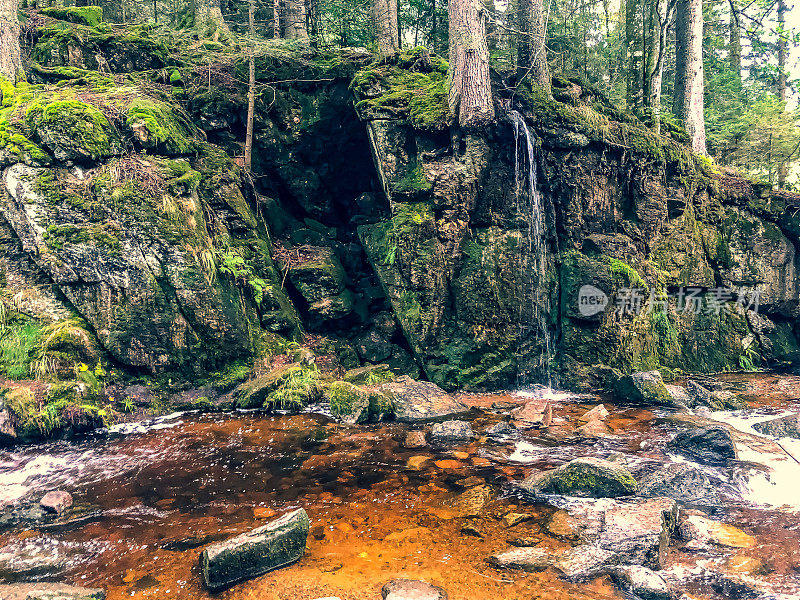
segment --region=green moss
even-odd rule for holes
[[[610,273],[614,276],[620,276],[630,285],[639,288],[645,288],[649,285],[639,274],[634,268],[623,261],[613,258],[609,258],[609,267]]]
[[[94,224],[85,226],[69,225],[49,225],[43,235],[44,240],[49,247],[55,250],[61,250],[66,245],[85,244],[92,245],[107,251],[112,255],[118,256],[121,252],[121,243],[118,236],[121,232],[120,226],[111,221],[101,224]]]
[[[40,137],[59,159],[89,159],[96,160],[110,156],[120,151],[120,143],[118,135],[102,112],[92,105],[75,100],[57,100],[50,102],[34,102],[26,109],[25,120],[28,127]]]
[[[0,326],[0,373],[9,379],[16,380],[31,378],[31,365],[37,355],[37,351],[42,332],[42,326],[37,322],[29,319],[19,318],[5,323]]]
[[[82,7],[64,6],[59,7],[49,7],[41,9],[42,13],[52,18],[77,24],[86,25],[92,27],[99,25],[103,19],[103,9],[99,6],[86,6]]]
[[[320,375],[318,368],[314,364],[306,366],[290,366],[280,378],[274,390],[268,394],[263,404],[264,408],[286,410],[297,410],[321,398]]]
[[[170,154],[187,154],[195,150],[198,144],[196,138],[196,132],[194,127],[185,115],[166,105],[149,99],[136,98],[127,109],[126,122],[129,128],[134,131],[138,140],[146,147],[158,147]],[[143,127],[147,132],[142,131]]]

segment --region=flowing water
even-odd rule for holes
[[[538,347],[538,352],[534,355],[528,352],[527,343],[521,346],[518,358],[521,365],[518,385],[527,385],[537,380],[551,388],[553,384],[551,366],[553,355],[552,333],[548,321],[550,313],[550,292],[547,279],[548,259],[546,220],[544,201],[538,185],[537,166],[533,137],[522,115],[512,109],[508,115],[514,129],[515,145],[515,179],[516,213],[523,219],[525,232],[522,261],[520,272],[522,295],[519,315],[520,337],[524,342],[532,336]]]
[[[381,585],[396,576],[426,579],[446,588],[452,600],[624,598],[605,577],[584,585],[563,582],[549,571],[534,574],[496,570],[486,563],[486,556],[508,547],[508,539],[533,536],[554,550],[569,545],[549,534],[545,526],[555,508],[544,504],[527,504],[505,493],[507,483],[574,458],[623,452],[632,470],[670,461],[664,447],[676,430],[658,411],[607,404],[613,436],[594,440],[575,436],[576,418],[597,403],[596,398],[554,396],[554,426],[524,433],[520,439],[493,441],[484,437],[460,446],[405,449],[401,443],[409,427],[392,423],[348,427],[317,415],[273,416],[256,413],[170,415],[147,424],[73,443],[59,442],[0,452],[0,501],[19,508],[34,504],[46,490],[65,489],[94,516],[90,520],[56,528],[10,522],[0,537],[0,560],[11,554],[49,560],[51,579],[108,589],[110,600],[126,598],[172,599],[211,598],[200,586],[197,559],[204,545],[249,530],[294,507],[304,506],[313,521],[306,554],[298,564],[241,584],[214,597],[229,599],[311,599],[335,595],[345,600],[378,598]],[[796,480],[784,475],[768,495],[757,478],[749,480],[755,487],[741,491],[730,469],[708,469],[727,499],[712,515],[756,535],[757,547],[699,555],[674,547],[669,550],[667,571],[697,598],[721,599],[702,575],[710,568],[719,569],[735,561],[758,560],[765,565],[761,579],[784,598],[799,597],[800,541]],[[479,435],[503,417],[505,410],[490,407],[528,401],[527,395],[464,396],[466,401],[480,410],[472,426]],[[462,506],[458,494],[477,485],[489,485],[496,496],[484,507]],[[525,512],[533,518],[508,529],[499,517],[508,512]],[[800,401],[784,400],[769,410],[799,409]],[[21,579],[46,577],[46,571],[32,572]],[[723,419],[748,419],[746,411]],[[783,507],[782,497],[796,500]]]

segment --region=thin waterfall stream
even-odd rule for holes
[[[533,137],[522,115],[514,110],[510,110],[509,118],[514,128],[515,146],[515,187],[517,215],[524,221],[525,228],[520,277],[520,285],[522,292],[519,315],[520,341],[518,356],[518,385],[529,385],[537,381],[550,388],[554,384],[551,363],[553,356],[553,341],[548,319],[551,308],[547,278],[547,237],[544,202],[538,186],[537,167]],[[534,352],[530,352],[527,342],[531,337],[536,347]]]

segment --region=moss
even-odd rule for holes
[[[400,54],[397,60],[397,66],[376,64],[355,74],[350,87],[358,99],[355,107],[362,112],[387,112],[391,114],[405,116],[409,125],[417,129],[427,131],[438,131],[447,129],[450,119],[448,102],[447,69],[447,62],[434,55],[428,56],[425,48],[416,48]]]
[[[37,355],[38,347],[42,332],[41,324],[36,321],[22,317],[18,317],[4,323],[0,328],[0,373],[9,379],[16,380],[31,378],[31,366]]]
[[[141,144],[147,148],[157,147],[169,154],[187,154],[195,150],[198,146],[196,130],[187,117],[173,108],[150,99],[136,98],[128,107],[126,117],[126,123]]]
[[[100,24],[103,19],[103,9],[99,6],[87,6],[81,7],[64,6],[60,7],[50,7],[41,9],[41,12],[45,15],[55,19],[88,26],[94,27]]]
[[[630,285],[639,288],[646,288],[648,285],[635,269],[623,261],[615,258],[608,258],[610,273],[614,276],[620,276]]]
[[[107,222],[102,224],[94,224],[86,226],[68,225],[49,225],[43,235],[44,240],[49,247],[55,250],[63,249],[65,245],[88,244],[106,250],[110,255],[119,256],[121,252],[121,243],[118,236],[121,232],[119,225],[113,222]]]
[[[35,102],[26,108],[25,121],[29,128],[37,134],[60,160],[75,159],[87,159],[98,160],[119,152],[121,148],[119,137],[103,113],[92,105],[75,100],[57,100],[50,102]]]

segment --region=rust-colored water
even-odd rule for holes
[[[222,598],[226,600],[312,599],[335,595],[345,600],[379,599],[381,585],[395,577],[423,578],[445,588],[453,600],[623,598],[605,577],[586,584],[567,584],[550,572],[534,574],[497,570],[486,564],[486,556],[508,547],[507,539],[534,536],[553,549],[567,545],[546,535],[542,526],[554,509],[502,496],[505,483],[526,476],[533,468],[550,466],[578,456],[622,450],[633,460],[664,459],[660,447],[670,434],[648,410],[610,407],[615,437],[598,441],[577,440],[573,434],[574,418],[594,404],[561,404],[556,411],[556,423],[546,432],[529,432],[530,459],[526,464],[508,461],[514,445],[496,445],[483,438],[461,447],[406,449],[400,444],[408,428],[398,424],[344,426],[320,416],[268,416],[250,412],[230,415],[184,415],[176,426],[115,438],[88,440],[78,444],[60,443],[8,453],[2,459],[16,468],[44,454],[55,466],[31,484],[31,495],[50,489],[68,489],[77,499],[103,508],[101,519],[70,531],[48,532],[14,530],[0,536],[0,545],[55,543],[75,556],[61,580],[76,584],[106,588],[109,600]],[[260,526],[282,511],[302,505],[313,520],[305,557],[294,566],[276,571],[213,596],[201,588],[196,559],[205,544]],[[759,539],[759,548],[746,551],[778,565],[778,573],[789,574],[800,565],[800,557],[790,553],[800,545],[800,533],[773,511],[741,509],[736,519]],[[474,517],[462,517],[452,502],[459,492],[477,484],[489,484],[497,496]],[[499,518],[509,511],[528,513],[534,518],[508,529]],[[478,433],[498,420],[497,416],[485,414],[472,423]],[[691,564],[693,558],[673,549],[669,561]],[[473,405],[490,406],[485,398],[474,398]]]

